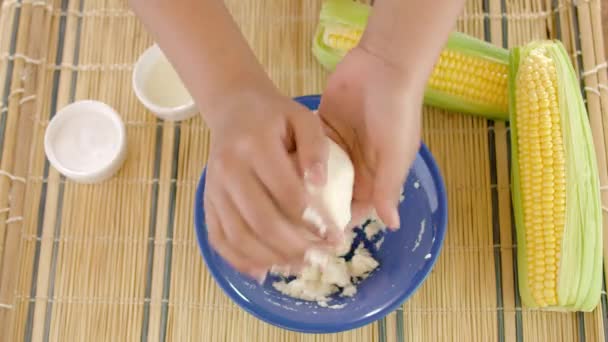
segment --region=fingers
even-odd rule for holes
[[[306,250],[313,244],[323,243],[321,239],[302,226],[298,226],[288,219],[275,204],[263,185],[256,176],[243,177],[226,184],[228,192],[233,194],[233,200],[237,210],[251,229],[256,239],[262,240],[285,260],[290,260],[302,258]]]
[[[404,151],[391,150],[384,151],[378,160],[375,180],[374,184],[373,203],[379,218],[392,229],[397,229],[400,225],[400,217],[397,209],[402,187],[408,172],[415,153],[411,156],[402,152]]]
[[[325,135],[321,121],[317,115],[308,110],[303,109],[295,113],[290,116],[291,126],[294,132],[299,167],[306,180],[311,181],[313,185],[320,186],[324,185],[326,180],[327,164],[329,149],[326,135]]]
[[[307,176],[314,185],[325,185],[328,145],[319,118],[310,111],[297,107],[287,111],[286,120],[281,125],[275,124],[262,131],[251,131],[214,148],[208,167],[209,186],[206,192],[206,210],[210,241],[218,253],[236,269],[258,278],[272,265],[291,264],[302,261],[307,250],[314,246],[322,247],[329,243],[316,234],[317,230],[303,222],[302,215],[308,204],[308,193],[302,175]],[[295,152],[292,156],[281,141],[281,137],[289,136]],[[327,240],[337,240],[336,236],[330,236]],[[280,129],[287,127],[287,131]]]
[[[296,164],[283,148],[279,144],[270,145],[264,148],[264,158],[253,158],[252,163],[256,175],[264,185],[273,198],[275,203],[285,214],[289,219],[295,222],[301,222],[303,212],[307,204],[308,198],[304,183],[298,174]]]
[[[371,211],[371,205],[368,204],[368,202],[360,201],[353,200],[351,207],[351,219],[347,227],[347,228],[351,229],[358,226],[361,226],[368,217]]]
[[[221,218],[221,222],[224,228],[224,234],[228,243],[232,249],[237,250],[242,254],[247,256],[251,260],[253,264],[266,269],[275,264],[285,263],[288,259],[279,253],[268,243],[271,239],[258,237],[248,223],[244,220],[233,201],[226,195],[219,197],[217,204],[218,211],[222,213]]]
[[[214,205],[212,204],[210,199],[205,200],[205,213],[208,230],[208,238],[210,243],[218,254],[234,267],[235,269],[248,274],[256,278],[264,271],[262,267],[255,264],[251,258],[244,254],[237,248],[233,248],[224,234],[224,228],[220,222]]]

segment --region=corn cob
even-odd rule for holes
[[[356,1],[346,0],[328,0],[323,2],[319,21],[313,43],[312,49],[313,53],[319,62],[328,70],[334,70],[336,66],[348,51],[357,45],[367,24],[367,21],[371,11],[371,7],[365,4]]]
[[[461,33],[453,31],[430,77],[425,93],[425,104],[449,110],[481,115],[488,118],[507,120],[508,98],[507,93],[508,59],[508,51]],[[313,44],[313,53],[319,62],[328,70],[333,70],[346,53],[358,44],[366,25],[372,7],[359,2],[348,0],[330,0],[324,2],[320,15],[320,20]]]
[[[516,223],[518,269],[520,293],[525,306],[572,311],[592,311],[599,301],[602,282],[602,218],[597,165],[588,118],[574,70],[561,43],[544,41],[531,43],[525,47],[512,49],[510,58],[509,87],[512,150],[513,202]]]

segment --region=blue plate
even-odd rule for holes
[[[211,248],[208,242],[203,201],[205,182],[205,170],[200,180],[195,199],[195,223],[198,242],[207,266],[217,283],[230,298],[242,308],[256,317],[273,325],[290,330],[309,333],[331,333],[344,331],[360,327],[382,318],[397,308],[414,293],[427,277],[436,261],[444,241],[447,219],[447,201],[443,181],[430,152],[422,145],[404,186],[404,198],[399,207],[402,228],[395,232],[382,233],[385,238],[380,250],[372,252],[380,263],[380,267],[358,286],[358,293],[352,298],[335,297],[328,305],[341,305],[341,309],[320,307],[316,303],[299,300],[284,295],[272,288],[272,283],[276,278],[269,277],[262,285],[236,271]],[[295,99],[312,110],[317,109],[321,96],[306,96]],[[362,240],[369,247],[383,236],[375,236],[369,242],[359,227],[356,242]]]

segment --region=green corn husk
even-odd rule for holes
[[[519,286],[521,297],[526,306],[561,311],[592,311],[599,303],[602,285],[602,213],[599,186],[599,176],[591,131],[578,80],[567,53],[560,42],[542,41],[511,50],[509,84],[511,123],[513,204],[516,224]],[[552,219],[555,224],[555,230],[547,229]],[[551,202],[544,199],[545,194],[555,197]],[[559,206],[565,204],[563,220]],[[552,129],[550,138],[546,133],[549,125]],[[554,250],[558,251],[554,263],[552,255]],[[534,183],[539,176],[541,180],[540,185]],[[538,279],[548,280],[540,285]],[[541,152],[534,154],[539,146]],[[549,115],[552,121],[548,125]],[[556,239],[554,244],[551,235]]]
[[[483,41],[458,32],[452,32],[430,78],[425,93],[424,104],[448,110],[478,115],[491,119],[508,120],[507,78],[508,70],[508,51]],[[357,44],[366,26],[372,7],[355,1],[345,0],[328,0],[323,3],[319,22],[312,46],[313,55],[327,70],[333,71],[342,58]],[[347,39],[340,41],[345,47],[334,45],[324,39],[328,32],[338,32],[336,35],[346,32]]]

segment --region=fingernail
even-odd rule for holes
[[[325,171],[322,163],[314,163],[309,169],[304,172],[304,176],[305,180],[310,181],[313,185],[320,186],[324,185],[325,181]]]
[[[265,282],[267,274],[266,272],[265,272],[261,274],[257,277],[256,281],[257,279],[258,284],[262,285]]]
[[[317,243],[321,241],[324,237],[324,233],[319,230],[312,230],[304,229],[302,236],[307,242],[313,243]]]
[[[398,230],[400,227],[400,219],[398,211],[396,209],[392,211],[391,218],[391,222],[389,225],[390,229],[393,230]]]
[[[250,273],[253,278],[261,285],[263,284],[265,280],[267,275],[267,271],[265,270],[255,270],[257,271],[253,271]]]

